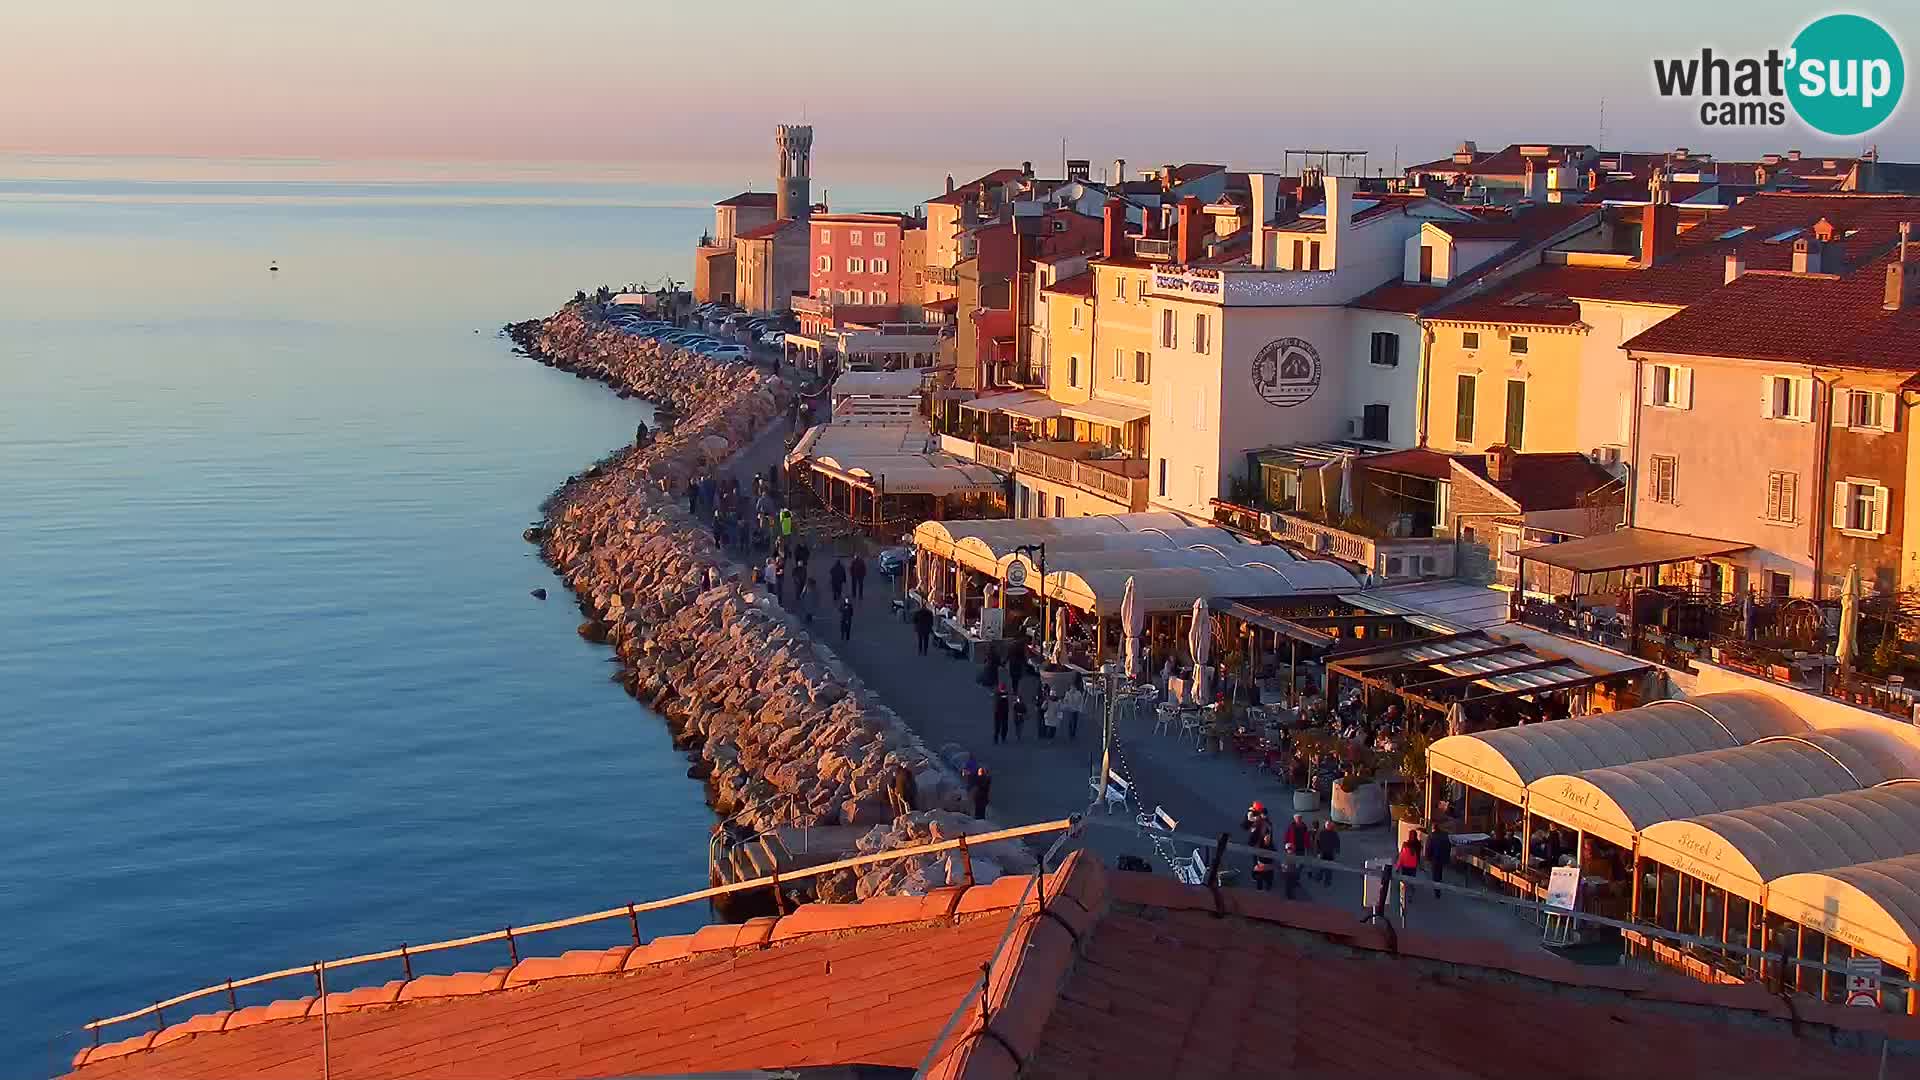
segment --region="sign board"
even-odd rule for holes
[[[1847,989],[1846,1006],[1853,1007],[1879,1008],[1881,1004],[1881,990],[1880,985],[1881,961],[1874,957],[1852,957],[1847,962]]]
[[[1005,595],[1018,596],[1025,594],[1028,577],[1028,570],[1026,564],[1021,561],[1014,561],[1008,565],[1005,577]]]
[[[1577,866],[1553,867],[1550,873],[1547,891],[1543,901],[1550,907],[1570,911],[1575,909],[1580,878],[1580,871]]]
[[[990,641],[998,640],[1004,636],[1004,624],[1005,612],[1003,608],[993,607],[983,608],[981,615],[981,635],[983,640]]]
[[[1380,905],[1382,885],[1380,871],[1391,865],[1393,860],[1384,858],[1366,859],[1364,865],[1367,872],[1363,876],[1363,893],[1362,902],[1363,910],[1371,912]]]

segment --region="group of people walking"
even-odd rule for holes
[[[1282,834],[1280,846],[1289,857],[1280,876],[1286,899],[1297,899],[1303,871],[1302,861],[1313,857],[1329,864],[1337,860],[1340,849],[1340,836],[1331,819],[1324,820],[1318,829],[1313,828],[1302,814],[1295,813]],[[1242,828],[1248,835],[1248,846],[1270,852],[1277,850],[1272,820],[1263,802],[1255,800],[1248,809]],[[1275,879],[1275,859],[1256,855],[1251,876],[1257,891],[1272,891]],[[1319,882],[1331,884],[1333,874],[1330,868],[1315,867],[1312,873]]]
[[[1077,741],[1079,723],[1089,705],[1080,674],[1074,674],[1066,691],[1057,692],[1037,671],[1029,656],[1025,639],[1015,638],[1003,655],[997,643],[990,645],[979,681],[992,689],[992,743],[1006,743],[1010,734],[1015,741],[1023,741],[1026,722],[1030,713],[1037,719],[1037,738],[1044,740],[1056,739],[1064,726],[1069,741]],[[924,655],[931,626],[930,614],[924,628],[916,621],[920,653]],[[1027,691],[1028,675],[1034,675],[1031,692]]]

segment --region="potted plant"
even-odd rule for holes
[[[1388,819],[1385,793],[1381,786],[1370,778],[1354,773],[1348,773],[1334,786],[1330,815],[1335,822],[1353,827],[1364,827],[1378,824]]]

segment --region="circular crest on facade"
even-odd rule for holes
[[[1307,341],[1295,336],[1270,341],[1257,353],[1252,366],[1253,386],[1264,401],[1279,407],[1291,407],[1304,403],[1318,390],[1322,376],[1322,360],[1316,349]]]

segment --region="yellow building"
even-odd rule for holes
[[[1148,445],[1148,422],[1152,404],[1152,357],[1155,344],[1148,298],[1154,263],[1116,254],[1090,264],[1093,320],[1090,367],[1086,401],[1073,417],[1075,441],[1098,442],[1124,449],[1137,456],[1145,456]]]
[[[1470,302],[1423,320],[1428,353],[1424,444],[1446,452],[1480,452],[1498,443],[1520,452],[1588,452],[1591,444],[1581,445],[1582,425],[1573,422],[1581,406],[1581,352],[1591,329],[1581,322],[1577,305],[1495,305]]]
[[[1045,311],[1036,328],[1043,336],[1043,349],[1037,353],[1044,358],[1048,397],[1063,405],[1076,405],[1089,401],[1092,383],[1094,310],[1091,295],[1093,277],[1084,268],[1077,273],[1042,288],[1039,293]]]

